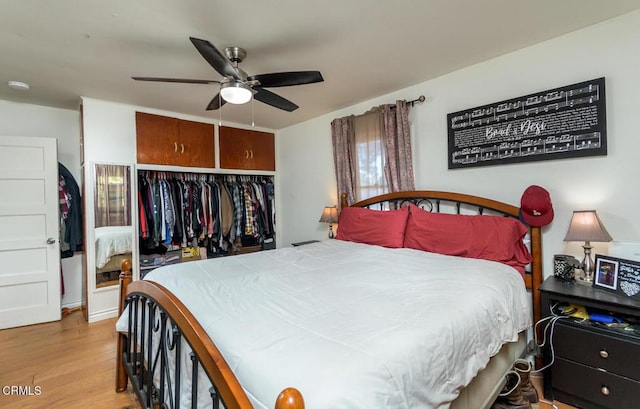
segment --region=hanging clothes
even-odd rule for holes
[[[183,173],[140,171],[138,175],[138,190],[139,234],[142,253],[157,252],[158,247],[171,248],[184,247],[206,247],[209,256],[226,255],[239,245],[260,245],[265,239],[274,239],[274,209],[273,178],[266,176],[243,176],[227,175],[223,176]]]
[[[72,174],[61,162],[58,163],[59,183],[58,189],[60,202],[59,207],[59,211],[61,223],[60,240],[61,258],[72,257],[74,251],[82,251],[83,245],[82,218],[82,205],[79,187]]]

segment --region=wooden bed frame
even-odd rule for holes
[[[192,373],[196,373],[198,365],[202,368],[214,386],[211,391],[213,407],[217,409],[220,402],[228,409],[248,409],[252,406],[237,379],[214,343],[191,313],[169,290],[154,282],[144,280],[132,281],[131,260],[125,260],[122,264],[122,273],[120,277],[120,316],[127,305],[136,316],[142,314],[141,320],[130,318],[127,334],[119,333],[117,351],[116,392],[126,391],[128,379],[142,406],[146,408],[154,407],[154,402],[163,401],[165,396],[171,396],[175,409],[179,407],[179,390],[165,390],[164,383],[158,390],[152,381],[153,376],[148,375],[144,362],[160,362],[158,370],[163,380],[166,375],[178,385],[181,376],[179,368],[175,373],[167,372],[166,362],[167,354],[174,353],[178,356],[180,352],[180,338],[184,338],[191,347]],[[467,214],[498,214],[519,219],[519,208],[502,202],[470,195],[437,191],[412,191],[386,194],[356,203],[351,206],[385,209],[398,208],[408,203],[412,203],[427,210],[437,212],[443,211]],[[540,227],[529,227],[530,249],[533,260],[525,276],[526,287],[531,291],[534,323],[541,318],[541,302],[538,288],[542,281],[542,240]],[[300,392],[294,388],[285,388],[275,400],[275,409],[304,409],[304,401]],[[146,334],[159,330],[151,325],[136,325],[144,321],[156,322],[162,334],[170,327],[171,337],[162,337],[164,344],[156,347],[156,352],[149,346],[138,346],[141,339],[151,339]],[[341,207],[347,207],[346,194],[341,197]],[[192,385],[192,391],[198,388]]]

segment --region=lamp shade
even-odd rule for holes
[[[338,212],[336,206],[330,206],[332,207],[326,206],[328,207],[324,207],[321,217],[319,221],[319,222],[330,223],[336,223],[338,220]]]
[[[607,242],[612,241],[612,238],[600,220],[595,210],[583,210],[579,211],[574,211],[567,233],[563,241]]]
[[[238,81],[232,81],[228,82],[222,82],[221,87],[220,93],[223,99],[228,102],[234,104],[242,104],[246,103],[251,100],[252,94],[251,90],[244,84]]]

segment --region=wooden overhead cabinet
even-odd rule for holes
[[[274,134],[266,132],[228,127],[220,127],[219,136],[220,162],[220,167],[227,169],[256,170],[275,171],[275,143]]]
[[[136,127],[137,163],[194,167],[215,168],[214,125],[212,124],[191,121],[140,112],[136,112]]]

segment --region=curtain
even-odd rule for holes
[[[389,192],[415,190],[410,129],[408,115],[410,104],[399,99],[395,105],[383,105],[373,108],[365,114],[334,119],[331,124],[334,155],[334,163],[337,180],[338,195],[347,193],[347,203],[353,203],[377,195]]]
[[[334,119],[331,123],[333,151],[334,155],[334,164],[337,181],[338,197],[345,192],[347,196],[347,203],[354,203],[357,201],[356,196],[356,175],[355,170],[358,166],[354,161],[353,149],[354,141],[354,137],[353,116]]]
[[[131,225],[130,192],[129,183],[129,166],[95,164],[95,190],[94,194],[95,212],[95,227],[114,226],[126,226]]]
[[[398,100],[395,105],[381,105],[381,110],[384,130],[383,135],[386,155],[385,157],[386,161],[384,169],[389,186],[390,192],[407,191],[415,189],[412,155],[410,128],[408,117],[410,104],[403,100]]]

